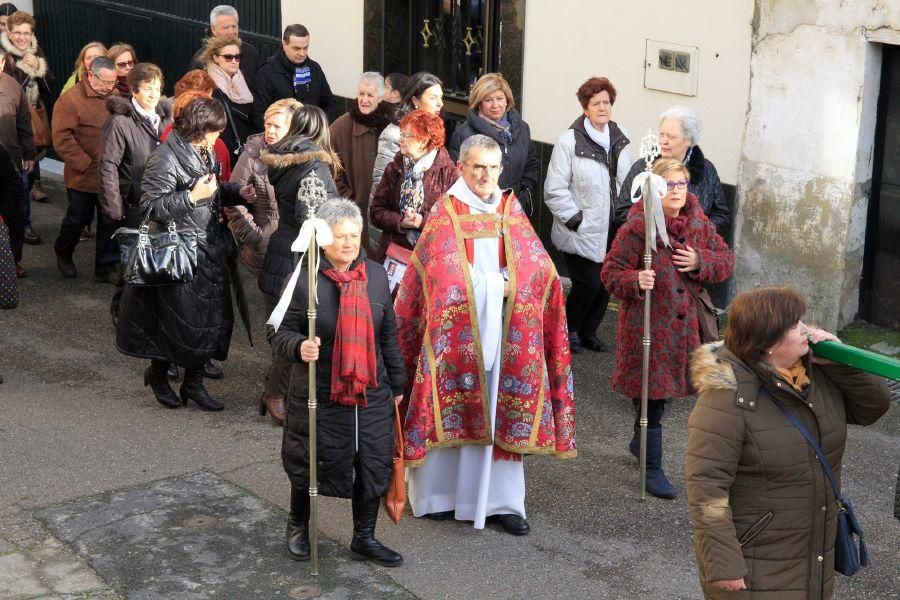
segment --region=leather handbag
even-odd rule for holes
[[[31,123],[35,147],[39,148],[44,147],[50,147],[52,144],[52,140],[49,120],[46,109],[42,102],[39,102],[38,106],[30,106]]]
[[[692,297],[695,304],[698,318],[700,340],[703,344],[719,340],[719,315],[725,312],[715,307],[707,290],[703,287],[699,283],[687,280],[683,274],[676,269],[675,271],[682,280],[684,286]]]
[[[126,284],[140,286],[154,286],[180,284],[190,282],[197,264],[197,252],[198,240],[203,237],[203,233],[192,229],[178,230],[174,222],[170,222],[163,232],[151,233],[146,217],[138,229],[120,228],[114,234],[119,245],[122,262],[125,266],[123,278]]]
[[[404,510],[407,499],[405,476],[405,468],[403,456],[403,436],[400,418],[399,402],[395,400],[395,432],[396,442],[392,460],[393,460],[392,469],[387,492],[383,499],[384,508],[389,517],[395,524],[399,524]]]
[[[804,437],[817,455],[818,461],[832,488],[835,498],[839,498],[838,505],[837,530],[834,542],[834,567],[836,571],[846,576],[852,576],[862,567],[868,566],[868,555],[861,527],[856,517],[850,500],[842,495],[838,487],[835,476],[825,455],[815,440],[794,414],[791,413],[765,389],[761,388],[762,392],[770,398],[779,410]]]
[[[10,242],[9,230],[1,215],[0,217],[0,309],[14,309],[19,305],[20,298],[15,270],[15,261]]]

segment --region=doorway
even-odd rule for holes
[[[900,246],[897,242],[900,237],[900,46],[883,45],[883,54],[881,84],[878,104],[872,186],[867,222],[866,246],[861,291],[860,312],[862,317],[874,324],[900,330]]]

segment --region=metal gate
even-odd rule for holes
[[[59,91],[74,68],[74,62],[83,45],[96,39],[109,46],[117,42],[125,42],[134,46],[139,60],[156,64],[162,69],[166,79],[165,88],[170,93],[174,83],[185,73],[192,56],[200,48],[203,38],[209,35],[209,12],[221,0],[132,0],[128,2],[105,0],[34,0],[34,10],[38,24],[36,34],[42,48],[46,54],[51,70],[56,74]],[[257,48],[263,61],[280,48],[281,24],[281,0],[231,0],[230,4],[236,8],[240,16],[241,38],[250,42]]]

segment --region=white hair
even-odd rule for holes
[[[476,134],[464,140],[460,147],[459,156],[459,162],[466,162],[469,153],[472,148],[479,148],[492,151],[501,152],[501,149],[499,145],[494,139],[482,134]]]
[[[359,206],[354,202],[350,200],[339,198],[331,198],[320,205],[316,212],[316,217],[321,218],[332,228],[345,219],[350,219],[362,229],[363,225],[363,218]]]
[[[223,16],[231,16],[239,19],[237,10],[233,7],[229,5],[218,5],[211,10],[210,17],[210,26],[216,26],[218,17]]]
[[[665,110],[660,116],[660,124],[667,119],[672,119],[679,122],[684,136],[690,140],[691,145],[698,144],[702,127],[702,122],[699,116],[693,109],[680,105],[674,105]]]
[[[361,83],[367,81],[375,84],[376,88],[376,95],[380,97],[384,95],[386,90],[384,77],[378,72],[371,71],[369,72],[364,72],[360,77],[358,83]]]

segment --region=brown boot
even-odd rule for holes
[[[282,397],[272,396],[263,391],[259,401],[259,412],[260,416],[264,416],[268,412],[274,422],[279,426],[283,424],[286,414],[285,399]]]
[[[41,184],[41,180],[36,179],[33,184],[32,188],[30,192],[30,199],[33,201],[40,202],[44,203],[49,201],[49,198],[47,194],[43,189]]]

